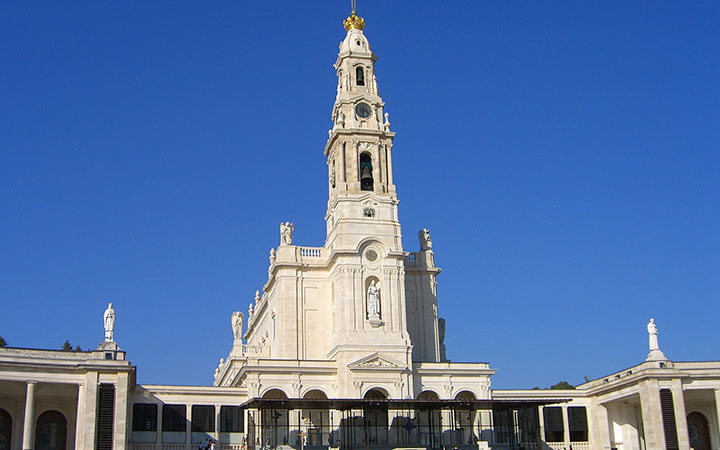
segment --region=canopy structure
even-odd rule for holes
[[[502,448],[536,448],[539,436],[538,407],[568,401],[564,399],[523,400],[519,399],[394,399],[376,398],[354,399],[262,398],[254,398],[240,406],[248,411],[248,448],[252,450],[265,450],[279,447],[301,449],[305,447],[316,448],[366,449],[373,448],[420,448],[431,449],[454,448],[477,449],[479,443],[502,444]]]

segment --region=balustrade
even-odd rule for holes
[[[318,258],[322,257],[322,252],[323,248],[305,247],[299,247],[300,257],[303,258]]]
[[[162,444],[140,443],[131,444],[131,450],[198,450],[199,444]],[[216,450],[242,450],[242,444],[221,444],[216,444]]]

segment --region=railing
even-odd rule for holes
[[[140,443],[133,443],[131,446],[131,450],[198,450],[199,444],[162,444]],[[240,444],[216,444],[216,450],[242,450],[242,445]]]
[[[321,257],[321,248],[300,247],[300,256],[303,257]]]
[[[308,259],[312,260],[322,258],[326,256],[324,247],[297,247],[297,254],[298,261],[302,261],[304,259]]]
[[[544,443],[544,449],[561,450],[565,450],[571,445],[564,442],[548,442]],[[590,442],[572,442],[571,444],[573,450],[591,450]]]

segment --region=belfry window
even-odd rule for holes
[[[373,174],[372,176],[373,169],[371,157],[368,153],[362,153],[360,156],[360,174],[361,190],[369,191],[373,191]]]
[[[359,86],[363,86],[365,85],[365,81],[364,70],[362,67],[356,67],[356,84]]]

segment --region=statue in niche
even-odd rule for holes
[[[658,334],[658,330],[652,317],[647,325],[647,329],[649,336],[649,347],[650,351],[659,350]]]
[[[421,250],[423,251],[432,250],[432,239],[429,231],[426,227],[418,232]]]
[[[231,323],[233,332],[234,340],[237,341],[242,341],[243,318],[244,319],[243,313],[239,311],[232,312]]]
[[[341,111],[338,111],[336,122],[339,128],[345,128],[346,115]]]
[[[107,308],[104,312],[104,323],[105,337],[105,341],[112,342],[114,339],[114,324],[116,315],[111,302],[109,303]]]
[[[294,229],[294,225],[289,222],[285,222],[280,224],[281,245],[292,245],[292,237]]]
[[[367,302],[368,318],[380,318],[380,294],[379,289],[376,285],[376,281],[372,280],[368,288],[367,293]]]

